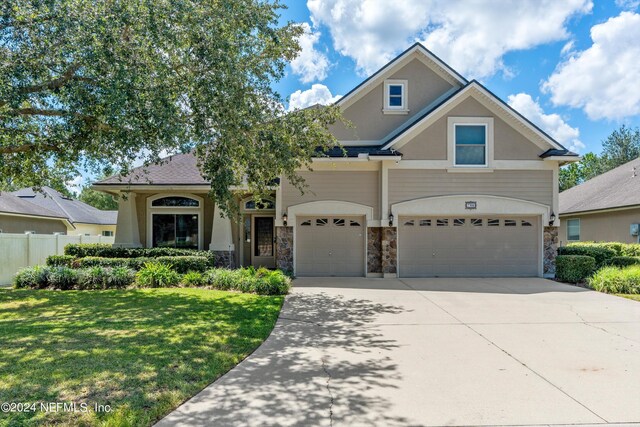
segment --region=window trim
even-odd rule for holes
[[[149,248],[153,247],[153,214],[196,214],[198,217],[198,250],[204,249],[204,198],[190,193],[159,193],[148,197],[146,203],[147,210],[146,215],[146,247]],[[199,201],[199,207],[164,207],[152,206],[153,200],[171,196],[177,196],[190,198]]]
[[[581,223],[580,218],[573,218],[571,219],[567,219],[567,223],[566,232],[567,241],[580,241],[581,235]],[[569,233],[569,222],[571,222],[572,221],[577,221],[578,227],[578,238],[576,239],[571,239]]]
[[[382,110],[384,114],[409,114],[408,103],[408,80],[391,79],[389,80],[385,80],[383,88],[384,92],[383,108]],[[389,86],[402,86],[402,106],[390,106]]]
[[[494,121],[493,117],[448,117],[448,161],[450,167],[458,169],[486,169],[491,168],[494,158]],[[485,126],[485,160],[484,164],[475,165],[457,164],[456,159],[456,126]]]

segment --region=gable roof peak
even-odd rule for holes
[[[432,65],[427,65],[433,69],[437,69],[439,74],[446,77],[446,79],[460,86],[465,86],[470,82],[427,48],[421,42],[416,42],[402,52],[367,78],[337,101],[335,105],[342,106],[346,106],[356,99],[365,94],[394,70],[394,67],[410,56],[417,53],[423,56]]]

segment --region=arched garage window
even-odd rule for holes
[[[196,196],[167,196],[159,195],[151,197],[148,203],[147,230],[148,234],[147,245],[151,247],[169,247],[189,249],[200,249],[202,244],[202,210],[203,206],[202,199]]]

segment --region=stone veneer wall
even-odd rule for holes
[[[555,276],[556,268],[555,263],[558,247],[558,233],[559,227],[551,227],[545,226],[544,231],[543,246],[544,244],[543,255],[543,271],[544,275],[551,275]]]
[[[224,268],[236,268],[235,261],[235,251],[213,251],[215,258],[214,263],[215,267]]]
[[[277,226],[276,229],[276,267],[286,272],[293,272],[293,255],[294,251],[293,242],[293,227],[289,226]]]
[[[367,227],[367,273],[382,273],[382,228],[378,227]]]
[[[382,255],[382,270],[383,274],[397,274],[397,227],[382,227],[382,239],[381,243]]]

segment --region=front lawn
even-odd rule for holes
[[[37,403],[37,412],[0,414],[0,425],[84,424],[129,425],[150,425],[230,369],[254,350],[271,333],[283,301],[283,296],[264,296],[199,289],[159,289],[94,291],[0,290],[0,402]],[[77,412],[41,412],[40,402],[76,403]],[[110,405],[111,412],[94,413],[91,409],[96,405]],[[82,404],[88,404],[89,411],[84,413]]]

